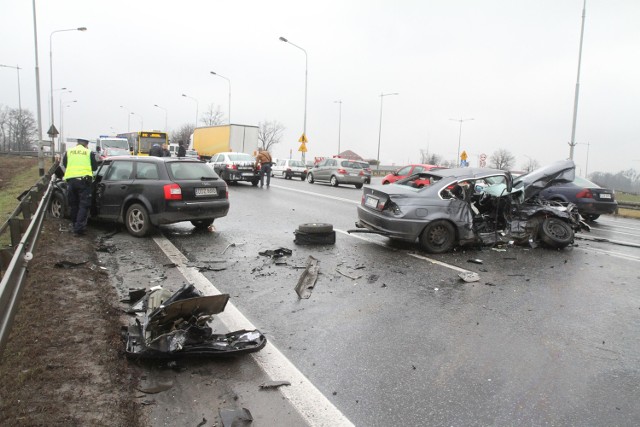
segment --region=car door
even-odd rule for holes
[[[120,215],[122,204],[133,181],[134,160],[114,160],[104,175],[96,185],[96,213],[98,218],[109,219],[117,219]]]

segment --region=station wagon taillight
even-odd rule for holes
[[[577,198],[593,198],[593,195],[590,189],[584,189],[579,192],[576,195]]]
[[[167,184],[163,186],[165,200],[182,200],[182,195],[181,188],[178,184],[174,183],[172,184]]]
[[[338,169],[337,173],[344,175],[348,174],[347,173],[347,171],[346,170],[341,168],[342,169]]]
[[[228,163],[226,166],[227,169],[231,169],[236,170],[238,169],[237,165],[233,164],[229,165]]]

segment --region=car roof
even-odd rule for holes
[[[470,178],[474,178],[491,175],[506,175],[509,173],[503,170],[486,168],[454,168],[450,169],[442,168],[444,169],[431,170],[426,173],[444,178],[454,178],[459,179]]]
[[[164,163],[174,161],[189,161],[193,162],[198,160],[192,159],[172,157],[166,156],[168,157],[144,156],[110,156],[108,160],[112,161],[115,160],[135,160],[133,161],[143,160],[147,162]]]

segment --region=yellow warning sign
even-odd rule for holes
[[[467,160],[468,156],[466,152],[467,151],[463,151],[460,155],[460,159],[464,161]]]
[[[306,153],[307,151],[306,144],[303,142],[300,146],[298,150],[300,152]]]
[[[308,142],[307,138],[305,134],[306,133],[303,133],[300,138],[298,142],[304,143],[303,144]],[[298,151],[303,151],[301,150],[300,150]],[[306,149],[305,150],[306,152]]]

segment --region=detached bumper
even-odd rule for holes
[[[227,215],[229,210],[230,205],[228,199],[219,199],[211,201],[184,202],[180,201],[169,202],[166,207],[165,211],[151,215],[151,222],[156,225],[170,224],[185,221],[211,219],[223,217]]]

